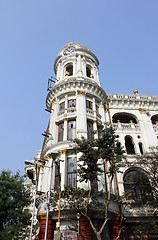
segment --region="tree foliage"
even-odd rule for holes
[[[120,171],[120,168],[123,167],[124,152],[120,146],[118,142],[117,137],[111,127],[107,126],[107,127],[99,132],[99,139],[85,139],[83,136],[82,139],[75,139],[76,146],[74,147],[73,151],[77,153],[81,153],[78,162],[78,167],[77,172],[80,178],[79,182],[90,182],[91,188],[87,191],[83,189],[67,187],[61,196],[66,199],[67,206],[76,210],[76,212],[80,212],[82,216],[87,218],[98,240],[102,239],[101,238],[101,234],[105,226],[109,219],[108,213],[108,209],[111,199],[112,194],[111,193],[112,182],[114,179],[115,173]],[[104,177],[108,176],[110,185],[109,183],[108,194],[103,191],[93,191],[93,183],[98,182],[99,178],[98,177],[104,173]],[[95,211],[95,217],[98,213],[102,218],[103,222],[102,226],[98,229],[98,225],[93,220],[94,209]],[[105,163],[108,164],[108,171],[105,173],[104,170],[105,168],[103,167]]]
[[[82,139],[76,139],[73,141],[77,144],[76,145],[73,150],[76,152],[81,152],[81,157],[79,158],[78,169],[78,173],[80,177],[80,182],[86,181],[84,182],[90,181],[92,185],[93,181],[98,181],[98,176],[102,174],[103,172],[103,161],[108,163],[109,163],[109,172],[108,172],[113,178],[114,174],[114,170],[119,171],[120,167],[124,166],[123,165],[123,161],[122,161],[124,157],[123,154],[124,152],[120,146],[118,142],[117,137],[114,133],[114,130],[110,127],[106,127],[105,129],[101,129],[99,133],[99,138],[97,139],[85,139],[83,136]],[[102,162],[99,163],[99,160],[102,160]]]
[[[13,174],[9,171],[7,171],[3,170],[0,175],[0,240],[19,239],[23,239],[25,232],[26,228],[30,223],[31,214],[27,208],[30,204],[30,192],[24,185],[24,177],[20,175],[18,171],[16,174]]]

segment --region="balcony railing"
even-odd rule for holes
[[[140,127],[139,124],[131,123],[113,123],[113,127],[116,132],[116,130],[119,131],[140,131]]]
[[[66,113],[75,113],[76,111],[76,107],[72,107],[70,108],[66,108],[58,112],[58,116],[61,116]]]
[[[153,124],[154,131],[158,133],[158,124],[154,125]]]

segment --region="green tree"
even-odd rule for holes
[[[26,235],[26,230],[30,222],[31,215],[29,210],[27,208],[30,204],[31,202],[30,197],[30,193],[29,189],[24,186],[24,177],[19,175],[21,174],[20,173],[12,174],[8,169],[7,171],[3,170],[0,175],[0,240],[2,240],[23,239]]]
[[[78,163],[78,169],[77,171],[80,177],[80,182],[90,182],[91,187],[89,191],[83,190],[85,189],[67,187],[61,196],[66,199],[66,207],[73,208],[83,216],[87,218],[98,240],[101,240],[101,234],[103,230],[109,219],[109,206],[111,201],[114,201],[110,198],[113,196],[113,198],[120,200],[118,194],[116,198],[111,192],[112,183],[116,176],[116,172],[119,172],[121,167],[123,167],[124,152],[120,146],[118,142],[117,137],[111,127],[106,127],[105,129],[101,130],[99,134],[99,138],[94,140],[86,139],[83,136],[82,139],[75,139],[74,141],[76,145],[73,150],[73,151],[77,153],[81,153]],[[94,191],[94,186],[96,187],[99,179],[98,178],[101,174],[105,174],[105,178],[108,176],[109,183],[108,192],[98,191],[98,189]],[[93,215],[99,214],[100,217],[102,217],[103,221],[102,225],[98,228],[98,224],[95,222],[93,222]],[[103,167],[105,163],[108,164],[109,170],[105,173],[105,168]]]

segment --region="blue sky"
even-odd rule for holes
[[[76,42],[88,47],[98,58],[100,62],[100,79],[103,89],[108,93],[122,93],[133,94],[133,91],[136,87],[141,95],[158,95],[157,91],[158,87],[158,0],[82,0],[78,1],[66,0],[0,0],[0,77],[1,91],[0,98],[1,108],[0,129],[0,151],[1,155],[0,166],[0,170],[5,169],[9,169],[14,172],[18,169],[24,174],[24,163],[25,159],[31,160],[42,146],[43,138],[41,134],[46,129],[49,117],[49,113],[45,111],[45,100],[47,92],[47,78],[54,75],[53,68],[54,61],[58,53],[69,41]]]

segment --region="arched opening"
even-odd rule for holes
[[[90,67],[86,66],[86,76],[90,78],[91,74],[91,70]]]
[[[144,201],[148,201],[152,196],[152,192],[150,184],[148,179],[145,173],[140,169],[131,169],[125,173],[123,180],[124,185],[124,189],[126,197],[126,199],[133,199],[137,201],[141,200],[141,203],[144,203]]]
[[[134,145],[132,141],[132,137],[130,136],[125,136],[125,145],[127,154],[132,154],[130,155],[135,154],[135,152]]]
[[[135,123],[136,125],[137,121],[137,120],[135,116],[131,114],[125,113],[117,113],[113,115],[112,120],[113,118],[113,123],[121,122],[122,123]]]
[[[143,149],[143,145],[140,141],[138,145],[139,145],[140,154],[141,152],[142,156],[144,153]]]
[[[65,76],[72,76],[73,74],[73,65],[71,64],[69,65],[67,65],[65,73]]]
[[[158,113],[157,115],[153,115],[151,118],[152,124],[154,124],[154,125],[158,123]]]

